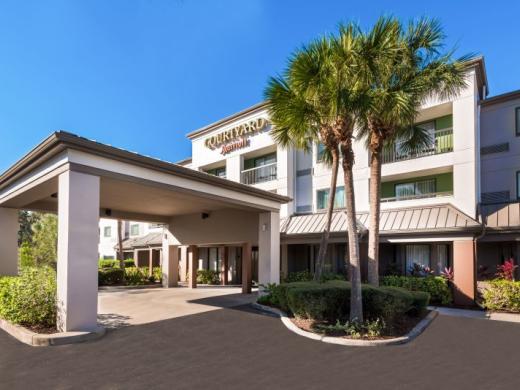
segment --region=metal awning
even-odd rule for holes
[[[520,230],[520,202],[513,203],[503,203],[487,205],[481,205],[481,215],[486,225],[486,229],[493,231],[507,232]]]
[[[465,232],[472,232],[481,230],[481,224],[450,204],[437,205],[383,210],[380,216],[380,234],[422,233]],[[305,234],[318,234],[322,232],[325,226],[326,218],[326,213],[313,213],[315,214],[297,215],[282,219],[280,231],[287,236]],[[333,213],[331,228],[331,233],[346,232],[347,227],[346,210],[338,210]],[[357,213],[358,231],[368,230],[369,220],[369,212]]]

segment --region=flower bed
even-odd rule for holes
[[[383,338],[401,335],[419,322],[425,313],[429,300],[429,294],[422,292],[416,292],[394,287],[374,287],[363,284],[362,291],[365,322],[349,321],[350,303],[350,283],[336,280],[323,283],[308,282],[285,283],[280,285],[268,287],[269,294],[259,298],[259,303],[275,306],[292,315],[299,326],[305,325],[304,329],[319,333],[337,335],[354,338]]]

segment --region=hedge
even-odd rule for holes
[[[98,269],[98,285],[102,286],[103,285],[111,285],[120,284],[123,282],[124,272],[121,268],[104,268],[102,269]]]
[[[430,294],[431,303],[435,305],[446,305],[451,304],[453,299],[451,290],[447,280],[444,277],[436,276],[418,277],[414,276],[385,276],[381,278],[381,285],[384,286],[400,287],[412,291],[422,291]]]
[[[333,280],[324,283],[308,282],[285,283],[271,288],[271,303],[285,311],[290,312],[297,316],[317,320],[324,320],[333,322],[337,320],[344,321],[349,318],[350,306],[350,291],[351,287],[349,282]],[[362,292],[364,316],[368,319],[374,320],[378,318],[384,319],[388,323],[392,323],[400,316],[407,314],[417,314],[424,311],[429,301],[429,294],[422,292],[414,292],[394,287],[374,287],[367,285],[362,285]]]
[[[57,311],[56,302],[56,272],[50,267],[34,268],[28,267],[21,270],[20,276],[12,277],[4,277],[0,278],[0,316],[10,322],[27,326],[46,327],[55,327]]]
[[[99,259],[98,264],[98,268],[102,269],[103,268],[118,268],[120,263],[119,260],[115,259]],[[125,258],[124,263],[125,268],[128,267],[135,267],[135,263],[134,259],[126,259]]]
[[[520,312],[520,282],[515,282],[507,280],[492,280],[488,285],[483,292],[483,304],[487,309],[492,310],[515,312]]]
[[[204,284],[208,284],[215,285],[220,283],[220,274],[218,271],[210,270],[198,270],[197,273],[197,283]]]

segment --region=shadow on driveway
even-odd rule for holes
[[[288,331],[277,318],[263,315],[247,306],[217,310],[141,325],[125,327],[108,332],[104,338],[95,342],[50,348],[33,348],[20,343],[4,333],[0,333],[0,389],[143,389],[154,388],[177,389],[438,389],[511,389],[520,387],[520,376],[517,369],[520,358],[520,326],[511,323],[439,316],[425,332],[411,343],[402,346],[366,348],[331,345],[303,338]]]

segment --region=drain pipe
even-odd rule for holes
[[[477,211],[478,219],[482,229],[479,235],[473,238],[474,248],[475,276],[474,274],[475,280],[475,284],[474,289],[475,287],[474,296],[476,297],[478,296],[477,279],[478,271],[477,244],[478,240],[481,240],[486,234],[486,228],[487,224],[483,215],[481,207],[481,203],[477,203]],[[483,309],[482,307],[475,298],[475,304]]]

